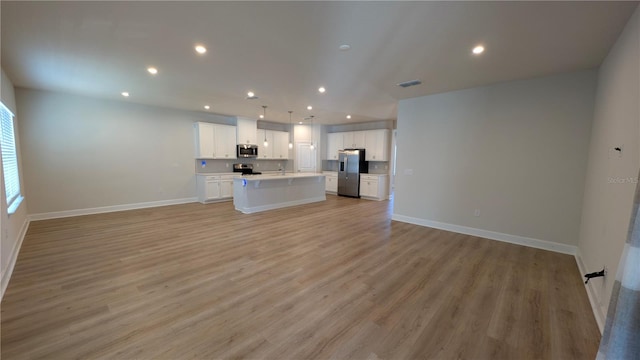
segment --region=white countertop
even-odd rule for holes
[[[235,173],[231,172],[229,173],[196,173],[196,176],[232,176],[236,175],[241,176],[241,174],[239,173]]]
[[[271,174],[254,175],[250,175],[241,177],[235,179],[245,179],[248,181],[254,181],[275,180],[287,179],[302,178],[326,176],[320,173],[285,173],[284,175],[280,173],[269,173]]]

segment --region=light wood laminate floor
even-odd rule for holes
[[[190,358],[343,359],[594,359],[600,337],[575,260],[571,256],[391,221],[391,203],[329,196],[325,202],[248,215],[234,211],[232,202],[204,205],[197,203],[96,215],[31,222],[10,283],[1,305],[1,359],[45,358],[50,359],[186,359]]]

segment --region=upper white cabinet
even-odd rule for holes
[[[389,157],[388,155],[389,151],[389,133],[390,133],[388,129],[382,129],[380,130],[373,130],[365,131],[365,144],[364,148],[366,149],[365,156],[365,161],[388,161]]]
[[[256,136],[258,141],[258,159],[288,159],[289,155],[289,150],[288,146],[289,140],[289,133],[287,132],[259,129],[258,128]],[[268,147],[264,146],[265,137],[268,143]]]
[[[258,158],[263,159],[271,159],[273,156],[273,135],[271,130],[258,129],[256,135],[258,142]],[[264,147],[264,143],[265,139],[268,142],[268,146]]]
[[[259,144],[257,136],[256,138],[257,130],[257,120],[252,119],[237,117],[237,144]]]
[[[289,146],[288,148],[289,140],[289,133],[280,131],[272,131],[273,140],[273,144],[272,155],[274,159],[288,159],[289,155]]]
[[[196,139],[195,158],[213,158],[214,148],[214,125],[209,123],[199,123],[194,124],[196,135]]]
[[[343,142],[344,137],[343,134],[345,133],[327,133],[327,159],[332,160],[338,160],[338,151],[344,149]]]
[[[338,151],[347,148],[365,148],[365,157],[367,161],[389,161],[389,137],[390,131],[387,129],[374,130],[347,132],[327,133],[327,160],[338,160]]]
[[[194,124],[196,135],[196,152],[195,157],[199,159],[236,159],[236,128],[233,126],[199,122]]]
[[[365,131],[357,131],[353,132],[343,132],[343,144],[344,148],[364,148],[366,144],[365,143]]]

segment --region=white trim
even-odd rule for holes
[[[76,216],[122,211],[130,210],[163,206],[173,205],[197,202],[197,197],[188,198],[165,200],[140,203],[126,204],[92,208],[71,210],[34,214],[29,215],[30,221],[69,217]]]
[[[585,285],[589,301],[596,321],[601,335],[603,334],[606,317],[606,315],[603,310],[604,310],[599,304],[594,286],[595,281],[591,281]],[[586,268],[582,260],[579,249],[578,250],[575,257],[575,259],[581,275],[587,273]]]
[[[272,204],[257,206],[240,208],[236,207],[235,209],[245,214],[250,214],[258,212],[270,210],[287,207],[306,204],[316,202],[325,201],[327,197],[323,196],[308,198],[304,199],[291,201]]]
[[[29,217],[26,217],[23,223],[19,233],[18,238],[11,252],[8,262],[4,270],[2,268],[2,275],[0,287],[0,301],[4,295],[9,282],[17,260],[18,256],[20,250],[28,228],[30,223]]]
[[[520,245],[561,253],[572,255],[576,254],[577,250],[576,246],[564,244],[543,240],[491,231],[475,228],[412,217],[397,214],[393,214],[391,219],[397,221],[455,232],[468,235],[476,236],[499,241]]]

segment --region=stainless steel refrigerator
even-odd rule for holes
[[[338,176],[338,195],[354,197],[359,197],[360,173],[368,173],[368,162],[365,161],[365,149],[347,149],[339,151]]]

